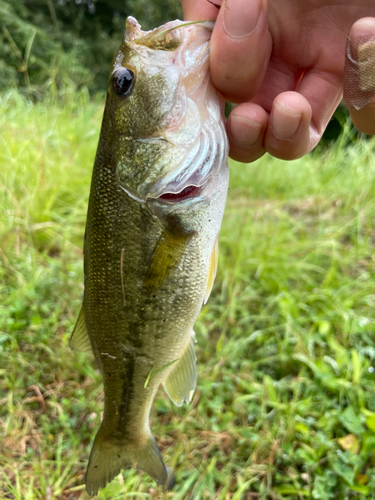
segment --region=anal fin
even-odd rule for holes
[[[210,295],[213,286],[217,271],[218,261],[218,238],[217,236],[212,252],[208,272],[206,290],[204,300],[204,304],[206,304]]]
[[[178,362],[174,366],[167,378],[163,383],[164,388],[167,394],[170,398],[177,406],[181,406],[184,401],[188,403],[191,401],[196,385],[197,380],[196,359],[193,336],[189,340]]]

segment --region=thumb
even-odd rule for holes
[[[210,58],[211,70],[211,77],[214,85],[228,101],[239,103],[248,101],[253,98],[261,86],[271,53],[272,43],[270,34],[268,30],[267,0],[224,0],[218,15],[211,41],[211,54]]]

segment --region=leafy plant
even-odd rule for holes
[[[191,405],[175,408],[161,390],[154,404],[151,424],[167,464],[177,470],[176,488],[165,497],[180,500],[217,498],[221,500],[374,499],[375,486],[375,294],[374,252],[375,218],[375,140],[359,141],[343,149],[348,137],[343,137],[329,150],[289,163],[266,157],[251,165],[231,164],[231,186],[220,239],[219,271],[211,298],[197,321],[198,387]],[[0,206],[0,372],[0,498],[26,500],[77,500],[81,494],[90,446],[100,422],[103,400],[100,376],[83,354],[71,352],[67,344],[82,301],[82,244],[91,171],[104,103],[91,100],[85,88],[62,96],[57,102],[51,99],[35,105],[17,92],[10,91],[0,97]],[[161,493],[150,478],[129,469],[100,492],[100,499],[141,498],[158,500]]]

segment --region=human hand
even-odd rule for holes
[[[211,41],[211,75],[213,83],[228,101],[239,104],[230,114],[227,123],[231,157],[239,161],[254,161],[267,151],[274,156],[288,160],[301,157],[316,146],[342,97],[346,39],[351,27],[355,21],[365,16],[375,16],[375,1],[369,0],[344,0],[269,0],[268,5],[266,0],[224,0],[220,10],[206,0],[181,0],[185,19],[217,19]],[[370,104],[360,111],[351,111],[354,122],[359,127],[375,118],[375,105]],[[375,19],[367,19],[357,23],[352,29],[369,34],[375,40]],[[222,0],[211,0],[220,4]]]

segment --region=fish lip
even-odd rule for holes
[[[216,21],[214,20],[181,21],[181,20],[170,21],[159,27],[149,31],[145,31],[141,30],[141,26],[136,19],[132,16],[128,16],[126,20],[126,38],[130,41],[134,41],[137,43],[142,43],[142,39],[155,33],[155,35],[159,35],[169,31],[173,31],[177,29],[181,29],[188,26],[196,25],[200,25],[212,31],[214,28]],[[164,26],[166,29],[162,29]]]
[[[126,20],[125,43],[135,44],[139,46],[144,46],[152,48],[162,48],[162,50],[173,50],[182,44],[185,34],[182,30],[186,27],[194,26],[198,25],[211,31],[213,31],[215,21],[206,20],[190,21],[185,21],[177,20],[168,22],[159,27],[149,31],[143,31],[137,20],[130,15]]]

